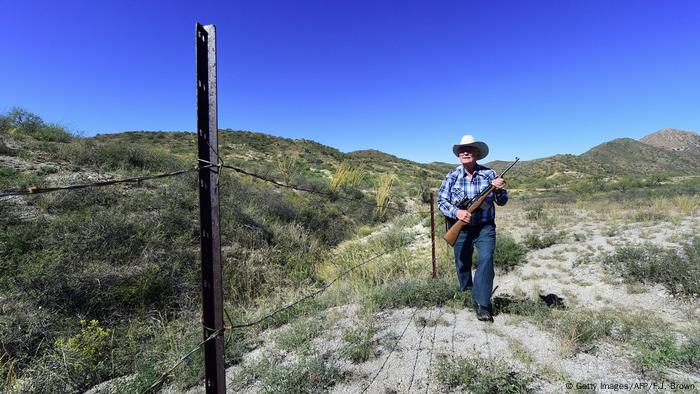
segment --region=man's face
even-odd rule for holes
[[[463,147],[459,152],[459,156],[458,156],[461,164],[472,164],[476,162],[476,156],[478,153],[478,149],[477,149],[473,147]]]

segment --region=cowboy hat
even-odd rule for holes
[[[480,141],[476,141],[472,135],[464,135],[461,140],[460,143],[453,146],[453,153],[458,157],[460,152],[466,147],[473,147],[477,149],[478,153],[475,159],[478,160],[485,158],[488,155],[489,151],[488,145]]]

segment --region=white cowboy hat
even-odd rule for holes
[[[461,140],[460,143],[453,146],[453,153],[458,157],[460,152],[464,147],[470,146],[475,148],[479,151],[475,159],[478,160],[485,158],[488,155],[489,151],[488,145],[483,142],[479,141],[475,141],[475,138],[471,135],[464,135]]]

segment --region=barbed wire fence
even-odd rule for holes
[[[314,190],[310,188],[285,183],[270,177],[261,175],[238,167],[224,164],[221,159],[217,164],[199,160],[200,164],[189,168],[152,175],[134,176],[111,180],[62,186],[42,187],[34,185],[21,189],[0,191],[0,198],[29,196],[56,192],[80,190],[131,183],[141,184],[142,182],[179,176],[206,169],[218,171],[220,176],[222,169],[229,169],[239,174],[269,183],[276,186],[336,199],[352,201],[377,207],[377,202],[367,201],[364,196],[358,197],[345,196],[335,191]],[[363,261],[344,270],[334,278],[316,289],[288,304],[278,308],[253,321],[245,323],[234,324],[227,313],[229,324],[223,328],[215,331],[210,329],[211,334],[182,356],[170,367],[159,375],[157,379],[145,389],[142,393],[152,393],[157,391],[172,375],[175,370],[197,352],[204,348],[205,344],[228,331],[253,327],[258,325],[285,311],[292,309],[308,300],[318,297],[341,279],[361,267],[371,263],[408,245],[404,243],[399,243],[393,247],[372,255]],[[387,206],[383,208],[409,215],[422,215],[431,214],[431,210],[409,210],[396,206]],[[369,389],[386,365],[394,350],[393,348],[382,364],[381,368],[376,372],[369,383],[361,389],[363,393]],[[402,338],[419,309],[415,308],[399,339]]]

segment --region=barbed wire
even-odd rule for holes
[[[187,353],[184,355],[172,366],[168,370],[161,374],[159,378],[147,388],[141,392],[142,394],[151,393],[162,385],[173,370],[176,368],[186,360],[192,355],[200,349],[208,342],[224,332],[228,328],[222,328],[215,331],[208,337]]]
[[[41,194],[67,190],[76,190],[107,186],[124,183],[138,183],[145,181],[177,176],[204,169],[216,167],[219,172],[221,168],[230,169],[242,174],[271,183],[279,187],[283,187],[338,199],[368,203],[363,199],[343,196],[336,193],[317,190],[283,183],[271,178],[259,175],[234,166],[225,165],[219,156],[219,162],[216,164],[202,160],[198,161],[205,165],[197,165],[192,168],[154,175],[131,177],[113,180],[56,187],[43,187],[31,186],[23,190],[10,190],[0,192],[0,197],[19,196]],[[402,243],[394,247],[371,256],[366,260],[347,269],[320,288],[283,307],[279,308],[256,320],[248,323],[227,326],[215,331],[191,350],[179,358],[169,369],[162,373],[158,379],[141,393],[151,393],[160,388],[174,370],[199,350],[208,342],[228,330],[245,328],[257,325],[284,311],[291,309],[309,299],[319,296],[344,276],[361,267],[406,245]],[[386,209],[402,212],[408,214],[427,214],[431,211],[412,211],[397,207],[386,206]],[[382,365],[383,369],[392,353],[393,349]],[[376,380],[377,374],[363,392]],[[406,332],[407,326],[402,333],[400,340]],[[410,322],[417,311],[417,308],[411,317]],[[229,324],[233,323],[229,316]]]
[[[418,311],[418,308],[415,308],[409,320],[397,341],[397,345],[392,347],[391,350],[385,359],[381,366],[374,375],[368,385],[364,387],[361,393],[365,393],[372,385],[378,376],[382,371],[386,365],[389,359],[392,355],[394,351],[398,346],[398,344],[404,336],[408,328],[413,321],[415,316]]]
[[[241,168],[229,165],[223,165],[222,163],[221,167],[233,170],[239,173],[261,180],[271,183],[277,186],[310,193],[338,199],[361,202],[367,204],[369,203],[362,199],[339,195],[338,193],[312,189],[296,185],[290,185],[268,177],[250,172]],[[408,210],[398,207],[387,206],[386,209],[397,211],[409,214],[429,214],[431,211],[416,211]],[[376,206],[376,203],[371,205]]]
[[[40,188],[36,186],[29,187],[24,190],[6,191],[0,193],[0,197],[16,196],[40,194],[66,190],[73,190],[107,186],[122,183],[130,183],[134,182],[139,183],[147,180],[158,179],[180,175],[215,166],[209,164],[202,166],[196,166],[192,168],[166,173],[146,176],[132,177],[114,180],[72,185],[57,187],[52,187]]]
[[[431,345],[429,353],[428,375],[426,379],[426,394],[429,392],[430,385],[431,381],[431,372],[433,369],[433,353],[435,344],[435,340],[437,328],[439,324],[438,324],[445,312],[444,308],[443,308],[434,323],[433,328],[433,335],[431,339]]]
[[[318,296],[330,287],[341,278],[354,270],[396,250],[406,245],[402,243],[394,247],[372,256],[366,260],[351,267],[337,276],[331,281],[315,291],[306,295],[292,303],[283,307],[279,308],[268,314],[252,322],[230,326],[233,329],[250,327],[259,324],[281,312],[288,310],[308,299]]]
[[[147,389],[142,392],[143,394],[148,393],[162,385],[173,370],[203,346],[207,342],[226,330],[230,330],[251,327],[261,323],[284,311],[288,310],[309,299],[318,296],[330,287],[341,278],[354,270],[394,251],[406,245],[402,243],[394,247],[372,256],[361,263],[359,263],[344,271],[329,282],[319,289],[302,297],[290,304],[277,309],[270,313],[254,321],[248,323],[233,325],[227,310],[224,310],[231,325],[214,332],[206,339],[179,359],[176,363],[159,377],[157,381],[150,385]]]
[[[73,190],[107,186],[122,183],[137,183],[148,180],[157,179],[181,175],[187,173],[196,171],[207,168],[226,168],[251,177],[271,183],[277,186],[343,200],[354,201],[372,205],[376,208],[376,204],[370,203],[361,198],[356,198],[340,195],[337,193],[311,189],[296,185],[290,185],[271,178],[250,172],[234,166],[224,164],[223,160],[219,156],[219,162],[215,164],[204,160],[198,159],[203,165],[187,169],[166,173],[154,175],[123,178],[123,179],[71,185],[58,187],[38,187],[34,185],[21,190],[9,190],[0,192],[0,197],[19,196],[41,194],[65,190]],[[410,214],[429,214],[430,211],[418,211],[409,210],[398,207],[388,206],[384,208],[394,211]]]
[[[427,320],[422,321],[423,326],[421,330],[417,348],[416,349],[416,353],[414,362],[410,381],[408,389],[408,392],[410,392],[415,378],[415,374],[418,361],[420,353],[420,349],[422,342],[423,337],[432,317],[433,312],[431,309]]]

